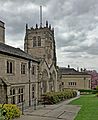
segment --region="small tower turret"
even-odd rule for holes
[[[49,24],[49,28],[51,31],[51,24]]]
[[[36,24],[36,29],[38,29],[38,24]]]
[[[26,24],[26,34],[28,29],[28,24]]]
[[[48,29],[48,21],[46,21],[46,26]]]

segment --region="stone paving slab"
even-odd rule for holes
[[[75,113],[66,111],[64,111],[64,113],[58,118],[69,120],[74,120]]]
[[[64,111],[60,110],[53,110],[55,111],[51,111],[46,114],[44,114],[44,116],[49,117],[53,117],[58,118],[58,116],[62,114]]]
[[[64,111],[75,112],[75,113],[79,111],[81,107],[80,105],[64,105],[60,108]]]
[[[53,110],[49,109],[51,110],[48,109],[47,111],[47,108],[41,109],[30,113],[26,113],[27,116],[29,116],[27,117],[32,116],[32,119],[37,120],[42,120],[40,119],[47,120],[60,120],[58,119],[64,120],[62,119],[67,120],[74,120],[74,118],[75,118],[77,114],[80,109],[80,107],[79,106],[71,105],[64,105],[60,107]],[[22,120],[24,119],[20,119],[18,120]]]
[[[50,117],[46,118],[48,117],[43,117],[39,116],[41,117],[36,116],[32,116],[24,115],[25,116],[21,116],[21,118],[15,119],[13,120],[61,120],[56,118],[50,118],[52,117],[48,118]],[[64,118],[64,120],[65,120],[65,119]]]
[[[61,103],[54,105],[48,105],[45,107],[39,108],[41,109],[34,110],[31,108],[27,110],[29,111],[25,111],[23,116],[17,119],[14,120],[28,120],[26,119],[31,120],[74,120],[74,119],[76,116],[81,107],[80,106],[72,105],[66,105],[72,100],[74,99],[70,99],[69,101],[64,101]],[[77,97],[78,98],[73,98],[75,99],[79,98]]]
[[[76,115],[80,109],[80,107],[79,106],[71,105],[66,105],[62,106],[57,109],[55,109],[43,115],[49,117],[54,117],[55,115],[56,118],[60,118],[64,119],[65,118],[69,120],[73,120],[71,119],[75,118]],[[67,118],[71,117],[70,118],[70,119]]]
[[[41,109],[36,111],[30,112],[26,112],[25,115],[31,115],[38,116],[36,115],[40,116],[44,116],[43,115],[48,113],[49,112],[51,111],[49,110],[45,110]]]

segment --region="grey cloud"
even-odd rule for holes
[[[69,58],[74,58],[74,59],[82,57],[81,54],[81,53],[76,54],[70,53],[68,54],[70,55],[65,56]]]
[[[83,0],[74,0],[73,3],[73,8],[76,14],[79,15],[87,13],[93,9],[94,7],[95,9],[95,5],[98,4],[98,1],[96,0],[85,0],[87,1]]]
[[[90,55],[98,55],[98,43],[97,41],[94,45],[88,46],[77,46],[79,47],[75,46],[71,48],[71,46],[67,47],[66,46],[63,52],[69,52],[70,54],[70,52],[74,54],[82,53],[81,54],[81,56],[84,52]]]
[[[98,44],[97,39],[98,39],[97,35],[98,25],[98,0],[0,0],[0,17],[6,24],[6,37],[10,42],[8,43],[13,43],[17,40],[18,46],[22,47],[20,41],[23,41],[24,37],[25,28],[25,24],[28,23],[30,27],[35,25],[37,22],[39,25],[39,6],[43,4],[43,26],[45,22],[45,20],[49,20],[49,21],[55,29],[55,34],[57,46],[56,48],[59,49],[64,48],[63,53],[69,53],[69,55],[65,56],[71,59],[73,58],[84,58],[84,57],[88,59],[89,57],[94,56],[94,57],[98,55]],[[84,55],[84,51],[86,54],[88,55]],[[94,41],[96,42],[91,42]]]
[[[67,37],[66,35],[65,37],[61,36],[61,34],[58,34],[57,37],[57,48],[69,46],[79,46],[79,44],[80,44],[87,39],[86,37],[86,33],[84,31],[78,32],[79,31],[75,32],[77,31],[69,31],[71,32],[67,32]],[[63,34],[66,34],[66,32],[64,33]],[[70,33],[71,33],[71,34],[70,35]],[[72,51],[71,50],[71,52],[72,52]]]
[[[25,3],[29,4],[28,3],[38,4],[36,5],[41,5],[42,4],[43,5],[49,2],[48,0],[9,0],[3,1],[5,0],[0,0],[0,3],[4,4],[8,3],[6,4],[11,3],[18,5],[20,5]]]

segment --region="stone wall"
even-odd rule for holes
[[[79,89],[91,89],[91,76],[89,75],[62,75],[61,81],[62,83],[61,82],[62,88],[66,88]]]
[[[36,62],[31,61],[31,66],[29,70],[29,60],[27,60],[20,58],[10,56],[2,54],[0,54],[0,77],[3,78],[4,82],[6,82],[7,85],[8,83],[7,90],[8,102],[11,103],[11,99],[10,90],[13,88],[15,88],[16,92],[16,94],[18,94],[17,91],[18,93],[18,88],[23,87],[24,89],[24,99],[27,105],[29,104],[29,93],[30,95],[30,99],[32,99],[32,85],[36,85],[34,86],[37,87],[38,75],[38,63]],[[7,73],[7,61],[12,61],[14,65],[13,66],[13,73],[11,74]],[[25,63],[26,65],[26,72],[25,74],[21,74],[21,63]],[[35,67],[35,73],[33,76],[32,71],[32,65],[36,66]],[[37,88],[35,88],[35,97],[37,97]],[[17,100],[17,96],[16,99],[16,103],[18,102]],[[30,90],[29,92],[29,88],[30,86]]]

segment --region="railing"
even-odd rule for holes
[[[41,108],[46,106],[45,100],[39,100],[35,98],[33,99],[31,100],[33,101],[24,101],[22,102],[17,104],[18,108],[19,107],[22,112],[23,115],[25,111],[28,111],[29,107],[30,109],[31,107],[32,111],[39,109],[41,109]],[[30,106],[25,103],[31,103],[31,105]]]

